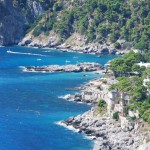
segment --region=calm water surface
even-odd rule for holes
[[[86,138],[81,134],[76,133],[54,123],[64,119],[66,119],[71,116],[75,116],[84,112],[90,109],[90,106],[82,104],[78,104],[73,102],[69,102],[57,97],[63,95],[70,93],[74,93],[77,91],[66,91],[65,88],[71,88],[76,87],[91,79],[96,78],[101,76],[89,72],[87,77],[83,77],[83,73],[31,73],[23,72],[19,66],[34,65],[39,66],[53,64],[63,65],[66,64],[75,64],[79,62],[98,62],[104,65],[107,61],[112,59],[116,56],[103,56],[99,58],[94,55],[71,53],[63,53],[55,50],[45,49],[40,49],[21,47],[13,46],[15,47],[1,47],[0,50],[0,150],[91,150],[93,146],[93,142]],[[10,52],[7,50],[11,50]]]

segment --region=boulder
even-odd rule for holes
[[[138,150],[150,150],[150,142],[145,144],[144,144],[139,147]]]

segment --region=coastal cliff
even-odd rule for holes
[[[75,51],[80,50],[78,51],[92,52],[100,50],[101,51],[108,49],[114,52],[109,53],[115,53],[115,50],[129,50],[135,48],[142,50],[144,49],[148,49],[149,45],[148,31],[149,17],[149,4],[148,0],[144,1],[118,0],[113,1],[107,0],[105,1],[101,0],[71,1],[56,1],[51,7],[41,18],[30,30],[26,35],[24,39],[20,43],[20,45],[30,46],[45,47],[56,47],[60,48],[65,49],[69,48]]]
[[[143,148],[143,150],[147,150],[147,148],[150,144],[150,130],[149,126],[150,120],[149,121],[150,113],[150,97],[149,93],[150,89],[149,82],[150,84],[150,72],[149,63],[141,63],[147,67],[142,67],[139,62],[145,59],[143,57],[140,53],[129,52],[131,53],[126,54],[121,58],[117,58],[111,61],[110,64],[107,64],[107,70],[102,72],[104,73],[103,78],[91,80],[91,81],[80,88],[81,92],[74,95],[67,95],[61,98],[68,100],[90,104],[92,105],[92,109],[82,115],[76,117],[72,117],[67,120],[61,122],[58,124],[68,127],[72,127],[76,129],[78,133],[83,133],[93,139],[95,143],[94,150],[114,150],[118,149],[125,150],[135,150]],[[130,68],[125,68],[124,66],[130,66]],[[142,146],[140,145],[145,144]]]
[[[18,44],[22,39],[24,37],[27,30],[34,21],[35,19],[39,17],[43,14],[45,10],[42,7],[40,3],[33,0],[29,0],[23,5],[22,1],[14,0],[0,0],[0,45],[9,45]]]
[[[65,0],[63,1],[55,0],[57,1],[39,0],[14,0],[9,2],[9,0],[1,0],[1,11],[2,11],[0,20],[1,24],[1,45],[13,44],[14,43],[19,43],[20,45],[42,47],[56,47],[64,49],[68,48],[77,51],[94,52],[102,51],[102,53],[115,53],[116,51],[129,50],[134,48],[142,50],[149,48],[149,19],[149,0],[141,1],[121,0],[109,1],[111,0],[102,1],[104,0],[69,1]],[[10,2],[6,9],[4,4]],[[107,48],[111,52],[104,52]],[[7,21],[4,20],[8,17]]]
[[[109,90],[109,86],[117,82],[117,80],[113,78],[101,78],[92,80],[84,85],[80,88],[82,92],[74,95],[67,95],[61,98],[77,102],[82,102],[87,104],[91,104],[92,106],[91,110],[88,111],[81,115],[75,117],[71,117],[64,121],[59,122],[58,124],[68,128],[72,127],[79,133],[84,134],[89,137],[94,141],[94,145],[93,150],[114,150],[118,149],[123,150],[148,150],[147,148],[150,146],[149,139],[150,132],[148,124],[144,122],[139,117],[138,113],[133,112],[129,111],[129,115],[124,117],[123,110],[124,106],[120,105],[117,101],[117,97],[115,97],[116,93]],[[107,108],[100,108],[99,100],[104,99],[107,105]],[[114,119],[114,115],[117,111],[119,114],[118,119]],[[134,117],[138,119],[133,120]],[[113,97],[114,94],[114,98]]]
[[[117,122],[114,120],[108,115],[100,115],[99,111],[97,107],[93,107],[92,109],[85,113],[76,117],[72,117],[67,120],[62,122],[61,124],[67,127],[72,126],[75,128],[78,133],[84,133],[84,134],[94,140],[94,144],[93,150],[114,150],[118,149],[123,150],[138,150],[139,146],[143,143],[144,135],[147,132],[143,132],[139,131],[142,129],[142,123],[140,127],[139,125],[140,123],[134,127],[131,123],[128,127],[129,128],[122,129],[120,122]],[[138,126],[138,130],[137,128]]]
[[[11,0],[1,0],[0,3],[0,45],[6,45],[13,44],[17,44],[21,39],[24,36],[25,32],[25,18],[23,13],[18,10],[13,4]]]

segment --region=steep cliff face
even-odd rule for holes
[[[18,0],[0,0],[0,45],[7,45],[16,44],[22,39],[25,34],[26,28],[28,24],[34,22],[34,20],[38,17],[43,14],[44,11],[42,7],[38,2],[31,0],[27,0],[24,6],[20,5],[23,3],[16,1]]]
[[[24,33],[25,18],[22,12],[20,11],[14,6],[13,5],[11,0],[1,0],[0,3],[0,45],[6,45],[19,43],[17,42],[23,37]]]
[[[28,23],[33,23],[35,19],[42,15],[43,15],[43,14],[45,10],[39,1],[35,0],[13,0],[13,4],[21,10],[24,14],[24,16],[25,16]]]

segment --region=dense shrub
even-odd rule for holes
[[[119,119],[119,112],[114,112],[113,115],[113,120],[114,118],[117,122]]]
[[[100,113],[104,113],[106,109],[107,105],[105,101],[102,99],[101,98],[98,102],[98,106]]]
[[[137,71],[140,75],[144,70],[144,68],[140,68],[137,66],[135,66],[135,63],[138,63],[142,61],[145,61],[145,59],[142,54],[138,53],[131,52],[126,54],[121,58],[117,58],[111,61],[110,65],[110,69],[113,71],[115,76],[129,76],[134,72],[132,71]]]
[[[101,98],[98,102],[98,107],[102,108],[106,107],[106,102],[102,99]]]
[[[116,42],[114,45],[115,48],[117,49],[121,49],[121,47],[120,43]]]

